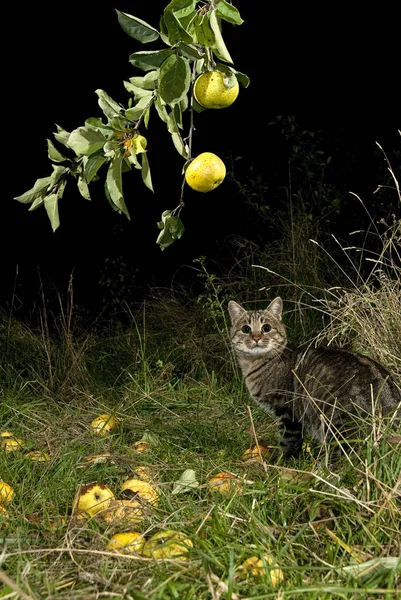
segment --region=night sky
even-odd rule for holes
[[[71,272],[74,276],[75,301],[91,307],[101,295],[98,281],[106,258],[122,257],[136,273],[133,283],[139,295],[153,286],[169,286],[173,280],[190,277],[193,260],[204,254],[216,261],[225,256],[228,236],[248,234],[253,229],[234,185],[228,180],[210,194],[199,194],[187,188],[182,216],[186,229],[184,237],[162,253],[155,243],[161,211],[179,204],[183,160],[173,147],[169,134],[154,112],[147,131],[148,153],[155,193],[146,190],[137,171],[123,175],[124,194],[132,221],[113,212],[104,196],[101,182],[90,186],[92,202],[85,201],[75,190],[75,182],[70,180],[60,207],[61,227],[53,234],[44,209],[32,212],[12,198],[32,187],[36,179],[50,174],[51,168],[47,155],[46,138],[51,138],[57,124],[70,131],[83,124],[86,118],[102,116],[94,91],[99,87],[126,106],[128,95],[122,82],[132,76],[144,74],[127,61],[132,52],[165,47],[161,41],[145,46],[126,35],[118,24],[115,9],[134,14],[158,28],[160,15],[168,2],[139,1],[133,2],[70,2],[59,6],[25,3],[22,10],[13,5],[3,19],[4,30],[15,30],[13,47],[8,51],[6,89],[3,93],[3,119],[7,132],[7,141],[3,140],[3,186],[6,181],[1,222],[2,285],[0,301],[6,306],[11,300],[18,265],[16,294],[25,307],[38,300],[39,277],[65,292]],[[216,153],[229,165],[231,158],[241,156],[240,175],[245,179],[251,168],[269,181],[269,172],[287,171],[286,159],[277,129],[267,125],[279,115],[294,115],[303,129],[324,131],[328,152],[335,151],[345,187],[358,194],[370,194],[376,186],[376,140],[388,151],[399,148],[400,109],[399,84],[399,35],[396,31],[396,18],[384,6],[369,14],[367,5],[356,16],[330,5],[310,6],[235,0],[244,22],[240,27],[224,24],[223,34],[236,69],[249,75],[251,82],[247,89],[242,88],[235,104],[223,111],[207,111],[195,116],[193,155],[207,150]],[[357,159],[351,150],[358,147]],[[354,158],[347,163],[348,151]]]

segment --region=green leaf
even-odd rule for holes
[[[74,150],[77,155],[89,155],[94,153],[104,146],[106,139],[100,131],[90,128],[84,127],[80,127],[71,132],[68,142],[68,146]]]
[[[177,217],[173,216],[171,210],[167,210],[162,213],[162,221],[158,223],[158,227],[162,228],[157,238],[156,243],[160,245],[161,250],[163,250],[172,244],[172,243],[180,238],[184,232],[184,226],[181,220]]]
[[[174,119],[178,128],[182,129],[182,113],[180,104],[175,104],[173,108]]]
[[[53,134],[56,140],[62,144],[68,147],[68,141],[70,134],[71,133],[67,131],[63,129],[63,128],[56,124],[57,130],[58,131]]]
[[[106,186],[111,200],[118,210],[125,214],[129,220],[130,216],[124,200],[122,189],[122,166],[123,156],[116,156],[110,164],[108,170],[106,178]]]
[[[192,98],[192,106],[195,111],[195,112],[200,113],[208,109],[202,106],[197,102],[195,98]]]
[[[244,22],[239,13],[238,9],[231,4],[225,0],[220,0],[216,6],[216,12],[218,16],[227,21],[235,25],[240,25]]]
[[[213,32],[215,37],[215,41],[212,46],[214,54],[220,59],[226,62],[233,63],[232,59],[229,53],[222,36],[218,20],[214,9],[209,13],[210,17],[210,26]]]
[[[133,107],[126,110],[125,113],[126,118],[130,120],[135,121],[139,120],[142,116],[145,110],[151,105],[152,101],[152,95],[146,96],[140,99]]]
[[[378,557],[364,562],[343,567],[338,569],[339,572],[345,574],[353,576],[356,579],[366,583],[373,576],[387,574],[391,571],[396,572],[400,572],[401,562],[400,556],[394,557]]]
[[[28,211],[33,211],[40,207],[44,204],[44,197],[37,197],[32,203]]]
[[[157,40],[159,37],[159,32],[154,28],[144,21],[132,15],[116,10],[118,18],[118,21],[123,30],[131,37],[143,43],[148,43]]]
[[[108,159],[114,159],[115,155],[120,153],[117,151],[119,150],[120,142],[117,140],[109,140],[104,144],[103,149],[104,156]]]
[[[44,204],[48,217],[50,221],[53,232],[59,227],[60,223],[58,207],[58,194],[54,193],[44,198]]]
[[[189,15],[195,11],[196,5],[196,0],[173,0],[164,8],[164,13],[170,11],[174,12],[176,16],[180,19]]]
[[[33,187],[21,195],[13,198],[13,199],[18,201],[24,204],[29,204],[35,200],[39,197],[44,198],[47,189],[52,183],[52,176],[48,176],[48,177],[37,179]]]
[[[184,43],[181,43],[178,45],[178,49],[181,54],[190,60],[197,60],[201,58],[202,58],[204,53],[200,49],[193,45],[189,45]]]
[[[137,155],[131,145],[130,149],[130,153],[128,157],[127,158],[130,164],[133,164],[136,169],[140,169],[142,168],[140,163],[139,163]]]
[[[111,133],[113,132],[113,128],[111,126],[104,123],[103,122],[102,118],[91,117],[91,118],[86,119],[84,125],[89,129],[93,129],[101,132],[104,136],[106,138],[110,137]]]
[[[120,116],[124,108],[110,97],[104,90],[98,89],[94,91],[98,96],[98,102],[100,107],[105,115],[110,119],[116,116]]]
[[[159,94],[166,104],[172,105],[178,102],[188,93],[191,80],[191,76],[189,63],[187,59],[183,57],[174,54],[167,59],[162,65],[160,69],[160,75]]]
[[[189,149],[182,139],[181,135],[179,131],[177,123],[173,111],[168,115],[167,124],[168,130],[171,134],[173,143],[176,149],[180,155],[187,159],[189,158]]]
[[[165,45],[170,46],[171,46],[170,40],[168,36],[168,31],[167,27],[165,23],[164,16],[161,16],[159,23],[160,35],[161,39],[164,43]]]
[[[145,90],[155,90],[157,82],[159,78],[159,70],[152,70],[147,73],[143,76],[133,77],[129,78],[129,82],[136,86]]]
[[[130,93],[134,95],[134,97],[136,100],[140,99],[144,97],[150,99],[153,93],[153,91],[151,90],[147,90],[139,87],[128,81],[123,81],[124,86],[126,90]]]
[[[108,189],[106,180],[105,179],[104,186],[104,190],[106,198],[108,201],[113,210],[121,214],[121,212],[117,206],[116,206],[112,200]]]
[[[144,115],[144,120],[143,120],[146,130],[148,127],[150,115],[150,108],[148,108],[147,110],[146,108]]]
[[[165,104],[158,94],[155,100],[154,105],[159,116],[162,121],[166,123],[168,122],[168,113]]]
[[[236,76],[238,81],[246,88],[249,86],[250,80],[248,76],[246,74],[236,71]]]
[[[208,47],[212,47],[215,42],[215,36],[213,31],[210,25],[210,12],[209,12],[202,16],[198,15],[194,21],[194,25],[196,33],[196,37],[199,44],[202,44]]]
[[[81,196],[87,200],[91,200],[89,189],[87,182],[82,174],[79,174],[78,177],[77,186]]]
[[[232,67],[228,65],[221,63],[216,63],[216,70],[226,73],[229,75],[230,73],[235,75],[238,81],[246,88],[249,86],[250,81],[249,77],[245,74],[238,71]]]
[[[63,162],[69,159],[63,155],[58,151],[54,145],[51,140],[47,139],[48,151],[48,155],[49,159],[55,162]]]
[[[180,42],[184,42],[188,44],[193,43],[193,39],[191,35],[183,28],[180,22],[176,16],[173,11],[164,11],[164,21],[167,28],[168,36],[170,44],[174,45]]]
[[[181,135],[177,132],[172,132],[171,135],[173,143],[176,149],[183,158],[188,159],[189,157],[189,152],[188,147],[184,142],[182,139]]]
[[[109,135],[108,140],[115,138],[114,134],[117,130],[121,132],[122,131],[126,131],[129,124],[127,122],[125,115],[123,116],[116,116],[112,118],[109,122],[113,132],[113,135]]]
[[[62,176],[69,172],[69,169],[60,165],[52,165],[53,169],[53,172],[51,176],[51,184],[53,185],[57,184]]]
[[[154,191],[151,176],[148,159],[146,153],[144,153],[143,152],[141,161],[142,165],[142,169],[141,171],[142,175],[142,179],[146,187],[153,192]]]
[[[186,94],[181,100],[179,104],[180,110],[182,114],[185,110],[187,110],[189,102],[188,100],[188,96]],[[182,123],[181,122],[180,127],[182,126]]]
[[[60,181],[57,187],[56,193],[59,200],[63,197],[64,191],[66,187],[67,181],[67,180],[65,177],[64,179]]]
[[[174,51],[171,49],[163,49],[165,50],[153,51],[142,51],[131,54],[129,58],[129,62],[135,66],[145,71],[154,70],[155,68],[159,68],[166,59],[173,54]]]
[[[192,489],[196,489],[199,485],[199,483],[196,478],[196,472],[192,469],[186,469],[181,475],[179,479],[175,483],[173,489],[171,493],[174,495],[191,491]]]
[[[159,446],[161,442],[160,437],[156,434],[152,432],[147,430],[148,431],[145,431],[141,438],[141,442],[142,441],[148,442],[151,446],[155,448]]]

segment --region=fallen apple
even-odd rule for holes
[[[159,501],[159,492],[157,488],[151,485],[147,482],[136,478],[127,480],[123,483],[121,487],[121,491],[128,493],[130,497],[134,497],[139,499],[144,500],[154,505],[157,505]]]
[[[98,483],[90,483],[92,484],[82,485],[78,490],[75,498],[72,512],[73,516],[80,518],[85,517],[92,517],[100,512],[108,509],[110,502],[114,499],[114,495],[108,486]]]
[[[132,444],[132,447],[136,452],[141,453],[146,453],[151,451],[151,445],[148,441],[142,440],[138,440]]]
[[[8,504],[10,502],[14,492],[13,488],[7,483],[3,481],[0,481],[0,505],[4,504]]]
[[[130,500],[114,500],[110,503],[108,508],[102,514],[103,518],[107,523],[114,524],[118,523],[135,524],[142,522],[145,516],[145,508],[139,500],[134,499]]]
[[[272,585],[275,586],[279,585],[284,579],[284,575],[282,570],[278,566],[274,559],[270,556],[265,554],[261,559],[256,556],[253,556],[245,560],[239,568],[240,573],[240,577],[247,577],[250,575],[258,577],[268,574],[270,578]],[[271,569],[270,570],[269,565],[276,567]]]
[[[135,467],[135,474],[138,479],[141,480],[149,482],[153,479],[153,472],[151,468],[147,466],[140,465],[140,466]]]
[[[160,531],[153,535],[145,544],[142,551],[142,556],[153,558],[157,560],[169,559],[184,560],[188,560],[188,554],[193,545],[192,541],[182,532],[171,530],[163,530],[165,531]]]
[[[116,417],[110,414],[104,413],[95,418],[90,424],[91,428],[96,435],[104,436],[121,428],[121,421]]]
[[[246,462],[249,461],[263,462],[263,457],[267,456],[269,452],[268,448],[261,444],[256,444],[245,450],[242,456],[242,460]]]
[[[28,458],[34,461],[42,462],[51,460],[49,454],[44,451],[31,451],[24,454],[24,458]]]
[[[19,451],[24,448],[24,444],[23,440],[16,437],[11,434],[8,436],[9,432],[5,432],[1,435],[2,439],[0,442],[0,448],[8,452],[13,451]]]
[[[98,464],[107,462],[107,461],[111,460],[112,456],[110,453],[102,453],[104,454],[94,455],[90,455],[86,457],[84,459],[86,463]]]
[[[207,484],[208,488],[213,492],[218,492],[225,495],[230,495],[236,492],[240,492],[242,490],[243,482],[239,477],[231,473],[227,472],[221,472],[210,478]]]
[[[113,535],[110,539],[107,545],[107,550],[118,550],[123,553],[140,553],[143,548],[145,544],[145,538],[142,533],[136,532],[120,532]]]

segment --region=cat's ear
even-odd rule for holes
[[[271,313],[278,319],[281,321],[283,308],[283,303],[281,297],[277,297],[268,305],[267,310]]]
[[[245,312],[246,312],[244,308],[240,306],[237,302],[233,301],[229,301],[228,305],[228,309],[231,319],[233,323],[238,320],[239,317]]]

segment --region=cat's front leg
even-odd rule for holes
[[[303,442],[302,429],[302,425],[300,422],[294,421],[288,416],[283,416],[281,419],[281,430],[282,436],[280,442],[280,447],[284,457],[286,458],[298,456],[301,451]]]

